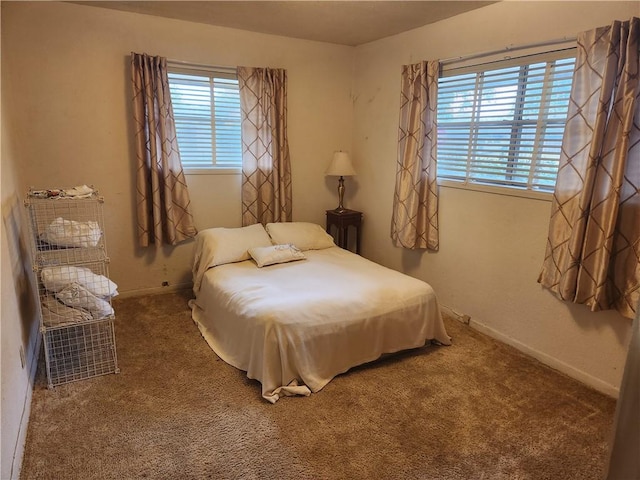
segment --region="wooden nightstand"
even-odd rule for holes
[[[332,235],[331,230],[332,225],[336,227],[335,241],[338,246],[345,249],[349,249],[349,244],[348,231],[349,227],[355,227],[356,233],[355,243],[356,247],[356,253],[360,255],[361,235],[362,212],[346,209],[342,211],[330,210],[326,210],[326,232]]]

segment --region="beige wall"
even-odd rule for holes
[[[2,437],[0,441],[0,479],[18,478],[30,408],[30,402],[39,346],[38,323],[35,312],[35,290],[31,264],[25,251],[28,247],[23,205],[17,188],[19,184],[15,166],[14,144],[11,140],[12,134],[11,116],[7,112],[12,99],[4,93],[10,90],[11,82],[5,79],[3,68],[2,89],[2,112],[1,177],[2,233],[0,240],[1,294],[0,339],[0,416]]]
[[[42,188],[93,183],[105,197],[106,232],[111,274],[123,294],[139,293],[161,288],[163,280],[172,285],[189,284],[192,243],[173,248],[138,249],[134,241],[134,156],[131,124],[129,55],[132,50],[194,63],[225,66],[247,65],[287,68],[289,81],[288,118],[293,177],[294,219],[323,222],[324,209],[333,207],[336,195],[323,176],[334,150],[351,148],[352,115],[351,88],[354,48],[285,38],[154,17],[57,2],[3,2],[3,65],[16,80],[11,93],[15,97],[16,153],[25,183],[18,188],[21,192],[31,185]],[[240,175],[188,176],[197,228],[240,225]]]
[[[432,284],[444,304],[471,316],[475,326],[541,359],[546,363],[608,393],[615,394],[620,382],[631,322],[612,312],[590,313],[583,307],[560,302],[536,283],[544,255],[551,202],[440,187],[441,250],[437,253],[416,253],[393,248],[389,235],[395,171],[401,65],[428,59],[442,59],[492,51],[509,46],[573,37],[579,32],[640,13],[638,2],[502,2],[443,21],[356,48],[354,154],[358,169],[359,190],[352,205],[365,212],[363,255],[386,265],[426,280]]]

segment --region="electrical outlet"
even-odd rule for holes
[[[19,346],[19,351],[21,363],[22,368],[24,369],[26,365],[26,359],[24,350],[23,346]]]

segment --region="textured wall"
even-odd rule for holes
[[[579,32],[638,14],[638,2],[500,2],[483,8],[357,48],[355,87],[354,156],[359,165],[358,190],[354,205],[365,212],[363,250],[365,255],[386,265],[426,280],[433,285],[443,303],[470,316],[477,327],[610,394],[615,394],[620,381],[631,321],[611,312],[591,313],[584,307],[561,302],[540,287],[536,281],[544,256],[551,202],[440,186],[440,251],[436,253],[416,253],[394,248],[388,238],[394,189],[401,65],[429,59],[443,59],[497,50],[506,47],[573,37]]]
[[[293,175],[294,219],[323,222],[324,209],[332,207],[336,196],[333,184],[327,184],[324,174],[334,150],[351,148],[352,111],[351,94],[354,48],[299,40],[92,7],[52,2],[10,2],[3,4],[3,68],[16,78],[10,93],[15,99],[16,160],[27,184],[42,188],[93,183],[106,198],[105,211],[108,249],[111,259],[111,275],[122,293],[153,291],[166,281],[172,285],[189,283],[191,279],[192,242],[173,248],[138,249],[134,241],[134,171],[135,157],[131,124],[129,55],[132,51],[164,56],[170,59],[219,66],[265,66],[287,68],[289,84],[288,109],[289,136]],[[197,228],[240,225],[240,175],[192,175],[188,177]]]
[[[15,452],[21,456],[21,423],[28,412],[30,393],[29,372],[35,358],[36,339],[28,261],[21,252],[24,233],[19,221],[22,197],[28,186],[45,187],[93,183],[107,199],[105,215],[112,276],[123,294],[157,291],[164,280],[175,286],[189,283],[192,242],[176,248],[138,249],[134,241],[134,154],[131,122],[128,54],[133,51],[165,56],[171,59],[225,66],[242,65],[283,67],[289,71],[289,135],[293,168],[294,219],[323,223],[323,211],[336,205],[335,181],[322,175],[336,149],[350,150],[359,176],[347,179],[347,205],[365,212],[363,248],[365,256],[430,282],[445,304],[472,316],[473,325],[612,395],[619,385],[631,322],[611,312],[592,314],[582,307],[562,303],[540,288],[536,280],[543,257],[550,203],[543,201],[441,187],[441,251],[435,254],[418,254],[395,249],[388,238],[395,173],[400,65],[425,59],[446,58],[563,37],[639,13],[637,2],[502,2],[441,22],[356,48],[328,45],[65,3],[47,2],[2,2],[2,450],[0,478],[9,477]],[[240,225],[239,175],[189,176],[197,227]],[[19,347],[26,351],[27,365],[21,367]]]
[[[28,244],[21,193],[18,188],[19,182],[15,167],[14,141],[12,143],[12,118],[7,112],[12,99],[4,95],[11,83],[5,79],[3,68],[2,89],[1,202],[2,208],[2,234],[0,242],[1,285],[2,291],[0,323],[0,384],[0,414],[2,438],[0,442],[0,479],[18,478],[30,408],[32,385],[36,367],[39,341],[38,328],[39,324],[35,314],[35,290],[31,264],[27,254]]]
[[[134,151],[131,124],[129,55],[132,50],[195,63],[225,66],[247,65],[287,68],[289,77],[289,136],[293,171],[294,219],[323,222],[324,209],[335,206],[335,185],[328,183],[323,175],[334,150],[351,148],[353,48],[303,41],[58,2],[2,2],[2,366],[2,447],[0,479],[18,474],[31,395],[30,367],[35,364],[37,331],[28,259],[24,254],[23,198],[28,187],[47,188],[94,184],[106,198],[105,213],[107,246],[111,260],[110,273],[123,295],[159,291],[164,280],[172,286],[190,284],[193,242],[176,247],[140,249],[135,245],[134,192]],[[240,175],[196,175],[188,177],[197,228],[240,225]],[[24,349],[28,364],[21,366],[19,349]]]

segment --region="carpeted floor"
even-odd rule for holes
[[[452,347],[427,347],[389,357],[338,376],[320,392],[309,397],[284,398],[273,406],[261,398],[259,384],[217,358],[201,337],[186,305],[190,292],[118,300],[115,304],[117,345],[121,373],[47,389],[41,364],[33,398],[21,479],[158,479],[555,479],[601,479],[604,473],[616,401],[592,390],[455,321],[447,319],[447,328],[454,341]]]

